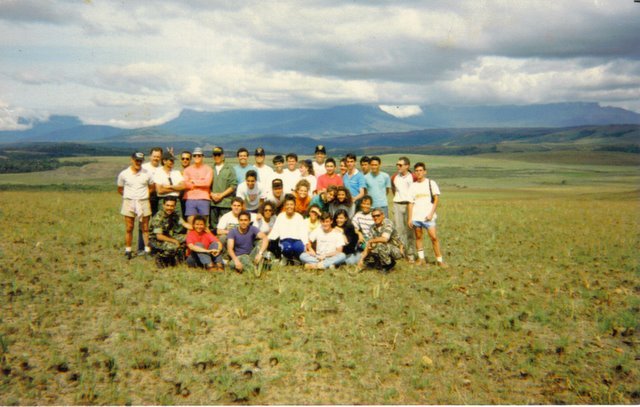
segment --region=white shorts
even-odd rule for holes
[[[150,204],[148,199],[138,200],[124,198],[122,203],[121,214],[126,217],[132,217],[134,218],[141,215],[136,213],[136,205],[138,205],[141,211],[143,217],[150,216],[152,212],[151,209]]]

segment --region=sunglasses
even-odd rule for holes
[[[396,166],[403,166],[406,164],[401,163],[397,163]]]
[[[192,158],[188,157],[181,157],[181,160],[184,161],[188,161]]]
[[[193,157],[203,157],[203,155],[201,154],[194,154]]]
[[[378,218],[382,216],[382,214],[373,214],[372,217],[374,218]]]

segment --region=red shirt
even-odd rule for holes
[[[317,178],[317,182],[316,191],[320,192],[327,189],[328,186],[333,185],[339,186],[343,186],[343,182],[342,177],[338,174],[334,173],[333,177],[329,177],[326,173],[322,175]]]
[[[204,231],[200,234],[194,230],[189,230],[186,236],[186,240],[187,246],[190,244],[202,243],[205,249],[208,249],[211,243],[218,242],[216,243],[221,244],[218,238],[210,232]],[[191,251],[187,248],[187,255],[189,255]]]

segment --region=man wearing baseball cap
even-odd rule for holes
[[[217,230],[218,221],[222,216],[230,211],[232,200],[235,195],[236,188],[238,184],[234,169],[229,165],[225,163],[224,151],[222,147],[217,146],[212,149],[212,154],[214,161],[214,177],[210,195],[211,199],[210,222],[211,231]]]
[[[150,193],[155,190],[151,174],[141,167],[144,160],[144,153],[140,152],[136,152],[131,155],[131,165],[120,173],[117,178],[117,191],[123,198],[121,213],[124,217],[125,225],[125,255],[127,259],[132,259],[132,250],[131,248],[136,217],[139,219],[139,228],[142,232],[142,236],[144,244],[144,254],[149,255],[151,251],[149,244],[149,219],[151,215],[151,207],[149,201]]]
[[[258,174],[260,189],[265,192],[269,191],[271,188],[271,181],[273,177],[274,172],[272,168],[265,163],[265,151],[262,147],[258,147],[255,151],[254,158],[255,156],[255,167]]]
[[[318,177],[326,173],[325,164],[326,154],[326,150],[325,146],[321,145],[317,145],[315,148],[315,158],[313,162],[313,167],[315,176]]]

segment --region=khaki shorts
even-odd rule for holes
[[[136,205],[137,203],[142,210],[142,216],[144,217],[152,215],[150,204],[148,199],[141,200],[127,199],[123,199],[123,202],[121,210],[121,214],[126,217],[136,217],[140,214],[136,214]]]

